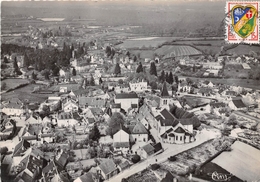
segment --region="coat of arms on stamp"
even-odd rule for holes
[[[259,2],[255,2],[241,1],[237,2],[231,1],[226,3],[226,16],[227,14],[226,21],[226,41],[229,43],[241,43],[258,44],[259,42],[259,18],[258,14],[259,6]]]

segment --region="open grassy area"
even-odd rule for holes
[[[29,85],[28,85],[10,92],[4,93],[1,95],[1,99],[2,101],[6,101],[12,98],[18,98],[22,101],[28,100],[30,103],[37,102],[42,102],[47,99],[50,95],[51,94],[43,94],[31,93],[35,87],[40,86],[36,84],[31,84]]]
[[[2,80],[2,82],[6,83],[6,89],[14,88],[22,84],[28,83],[30,82],[26,79],[13,78],[10,78]]]

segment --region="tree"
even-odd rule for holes
[[[89,135],[89,139],[92,139],[94,141],[98,141],[100,138],[100,132],[96,124],[94,124],[94,126],[90,132]]]
[[[155,81],[151,81],[153,82],[150,82],[151,89],[156,90],[157,88],[157,82]]]
[[[136,154],[136,155],[133,156],[131,160],[132,160],[133,163],[138,163],[141,159],[141,157],[140,156]]]
[[[136,74],[137,73],[143,72],[143,67],[141,62],[140,62],[136,70]]]
[[[96,85],[95,84],[94,78],[91,74],[90,82],[88,83],[92,86]]]
[[[17,75],[21,75],[22,73],[19,68],[17,63],[17,59],[15,56],[13,64],[14,71]]]
[[[7,153],[8,152],[8,148],[6,147],[1,147],[0,150],[0,154],[3,155]]]
[[[99,84],[102,84],[103,82],[102,78],[100,76],[99,80]]]
[[[169,81],[168,83],[171,84],[173,84],[173,75],[171,71],[169,74],[168,82]]]
[[[107,134],[111,135],[112,136],[118,131],[119,131],[122,126],[123,126],[125,121],[123,115],[121,113],[115,112],[111,117],[111,118],[108,124]]]
[[[76,72],[75,68],[73,68],[72,73],[73,76],[76,76]]]
[[[121,69],[119,65],[119,63],[116,63],[114,71],[114,73],[117,77],[120,73],[121,75]]]
[[[168,72],[166,72],[165,76],[165,80],[168,84],[169,82],[169,76]]]
[[[48,70],[44,70],[42,73],[42,75],[46,78],[44,79],[49,80],[50,78],[49,79],[50,72]]]
[[[27,54],[25,52],[24,59],[24,65],[23,66],[27,68],[30,66],[30,62]]]
[[[33,71],[31,76],[33,80],[36,80],[37,78],[37,76]]]
[[[111,53],[110,57],[112,60],[115,54],[115,49],[113,48],[111,48]]]
[[[111,47],[109,46],[107,46],[105,51],[107,55],[108,58],[111,54]]]
[[[179,81],[178,76],[175,76],[175,80],[176,84],[179,84]]]
[[[192,79],[188,78],[186,78],[186,83],[187,81],[188,85],[191,85],[193,83]]]
[[[8,63],[8,60],[6,56],[4,58],[4,63]]]
[[[59,72],[59,70],[60,70],[58,66],[55,65],[52,70],[53,77],[54,76],[58,76]]]
[[[150,67],[150,74],[153,75],[157,76],[157,71],[156,66],[154,62],[151,62]]]
[[[137,56],[135,55],[133,59],[135,63],[137,60]]]
[[[5,90],[6,88],[6,83],[4,82],[2,82],[1,86],[1,90]]]
[[[160,81],[163,82],[165,81],[165,73],[163,69],[161,72],[161,74],[159,78]]]

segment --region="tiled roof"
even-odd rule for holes
[[[245,104],[241,101],[243,100],[232,100],[232,101],[237,108],[245,108],[246,107]]]
[[[79,179],[83,182],[96,182],[93,180],[92,173],[88,172],[87,173],[79,177]]]
[[[25,152],[29,147],[30,149],[30,143],[28,141],[24,140],[22,140],[22,141],[18,143],[15,147],[13,154],[13,156],[20,156],[21,154],[21,153]]]
[[[106,100],[102,99],[95,98],[89,97],[83,97],[85,96],[77,98],[79,99],[79,103],[80,107],[84,107],[86,106],[93,107],[97,107],[102,108],[106,106]]]
[[[159,142],[153,145],[153,146],[155,150],[155,152],[157,152],[163,149],[161,143]]]
[[[127,160],[119,164],[119,166],[122,170],[128,168],[126,167],[130,166],[130,164]]]
[[[113,145],[115,148],[129,148],[130,146],[129,142],[114,142]]]
[[[185,133],[185,130],[183,128],[179,127],[177,129],[176,128],[174,132],[177,133]]]
[[[121,108],[121,103],[116,103],[118,104],[113,103],[115,104],[112,104],[112,108]]]
[[[221,102],[217,102],[215,103],[210,103],[210,105],[214,108],[219,108],[224,107],[227,105],[225,103]]]
[[[154,148],[150,143],[146,145],[145,145],[142,147],[144,151],[148,154],[150,154],[154,153]]]
[[[138,95],[135,93],[118,93],[120,94],[116,94],[116,99],[125,99],[138,98]]]
[[[104,172],[103,173],[107,175],[108,174],[116,170],[117,170],[116,165],[113,161],[114,160],[109,159],[104,161],[99,165],[100,169]]]
[[[137,122],[135,126],[133,128],[131,132],[133,134],[148,134],[148,131],[147,130],[141,122]]]

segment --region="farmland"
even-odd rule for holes
[[[164,56],[164,58],[168,58],[178,56],[183,56],[196,55],[200,55],[203,53],[198,50],[192,47],[187,45],[188,46],[178,45],[166,45],[159,48],[155,51],[158,55]]]
[[[164,43],[169,41],[169,42],[173,40],[175,38],[167,37],[144,37],[146,38],[141,38],[129,39],[125,40],[122,44],[117,45],[118,48],[131,49],[139,49],[148,48],[153,49],[151,48],[156,48]]]
[[[26,79],[19,79],[13,78],[15,79],[9,78],[7,79],[2,80],[2,82],[6,83],[6,89],[4,90],[12,89],[10,88],[15,88],[20,85],[23,84],[28,83],[30,82]]]
[[[4,93],[1,95],[2,99],[2,101],[6,101],[11,99],[12,98],[18,98],[22,101],[28,100],[30,102],[42,102],[47,99],[49,95],[47,94],[41,94],[31,93],[35,87],[40,86],[36,84],[32,84],[16,89],[15,90],[10,92]]]

